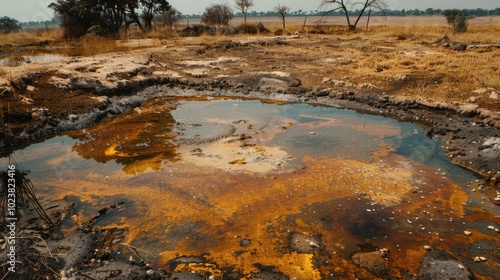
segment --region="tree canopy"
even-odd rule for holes
[[[0,33],[6,34],[9,33],[19,31],[21,28],[19,22],[15,19],[5,16],[4,17],[0,17]]]
[[[452,9],[450,10],[445,10],[444,9],[443,14],[446,18],[447,22],[452,28],[454,33],[462,33],[467,31],[468,25],[468,20],[471,16],[468,16],[467,12],[460,10],[456,9]]]
[[[123,26],[128,27],[131,23],[136,24],[144,31],[149,31],[152,27],[152,23],[155,14],[169,10],[171,7],[166,0],[58,0],[48,6],[61,16],[61,24],[64,30],[64,36],[67,38],[74,38],[79,37],[91,31],[100,35],[111,36],[116,36]],[[140,15],[138,11],[142,12]]]
[[[231,8],[226,4],[215,4],[206,8],[205,12],[202,14],[201,18],[201,22],[204,23],[211,25],[228,25],[229,21],[233,18],[233,12]]]

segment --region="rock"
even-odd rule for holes
[[[241,239],[239,243],[241,247],[242,246],[247,246],[251,244],[252,243],[250,239]]]
[[[258,90],[263,92],[272,93],[283,93],[289,90],[289,83],[285,81],[279,79],[273,78],[265,78],[265,77],[260,79],[258,87]]]
[[[208,69],[204,68],[196,68],[198,69],[184,70],[184,71],[186,74],[196,78],[199,78],[208,76]]]
[[[313,236],[302,234],[296,233],[292,233],[289,238],[289,248],[291,251],[295,251],[299,253],[313,253],[316,248],[320,247],[321,241],[321,237],[319,236]]]
[[[467,45],[465,44],[459,44],[452,47],[452,49],[456,51],[465,51],[467,49]]]
[[[201,280],[205,279],[201,276],[195,273],[187,272],[181,272],[177,273],[174,273],[171,277],[170,279],[185,280]]]
[[[51,250],[52,254],[63,256],[64,262],[65,263],[64,268],[66,270],[80,265],[86,262],[92,255],[95,249],[96,245],[94,240],[93,235],[81,232],[77,232],[72,235],[66,238],[59,240],[52,240],[48,242],[48,245]]]
[[[352,260],[359,266],[368,270],[378,276],[386,275],[388,271],[388,264],[386,258],[386,251],[380,250],[378,251],[370,252],[356,253],[352,256]]]
[[[454,279],[473,279],[471,274],[465,266],[457,260],[451,256],[444,252],[432,252],[427,254],[422,264],[421,270],[415,279],[422,280],[431,280]]]

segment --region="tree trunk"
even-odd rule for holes
[[[368,15],[366,27],[365,31],[368,32],[369,24],[371,13],[371,8],[368,13]]]
[[[354,29],[352,29],[353,26],[351,25],[350,20],[350,19],[347,8],[346,6],[342,4],[342,7],[341,7],[345,14],[347,22],[349,29],[350,30],[355,30],[355,26],[354,25]]]

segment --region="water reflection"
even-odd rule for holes
[[[451,252],[465,263],[469,258],[466,252],[479,240],[500,246],[496,235],[480,232],[486,221],[495,221],[495,216],[469,203],[469,195],[464,191],[466,183],[474,179],[471,173],[452,166],[444,155],[441,141],[427,138],[417,126],[375,116],[361,115],[351,111],[297,104],[279,105],[246,100],[185,100],[157,99],[144,104],[141,108],[110,119],[90,129],[61,136],[16,152],[17,160],[34,169],[35,183],[43,197],[58,198],[71,194],[87,205],[98,209],[113,202],[124,201],[123,211],[100,219],[98,226],[127,228],[126,243],[141,249],[146,259],[166,269],[175,269],[171,262],[181,255],[205,257],[207,264],[175,266],[178,271],[209,271],[216,276],[223,274],[223,267],[244,275],[258,271],[258,265],[272,266],[292,278],[303,279],[326,279],[332,275],[369,279],[374,275],[352,263],[351,256],[363,243],[390,250],[388,269],[391,275],[403,277],[402,270],[416,274],[425,253],[424,246]],[[295,240],[313,240],[318,247],[314,251],[300,247]],[[126,259],[131,252],[117,244],[116,249]],[[471,236],[464,236],[463,230],[474,232]],[[82,218],[89,214],[82,209],[79,214]],[[48,176],[48,169],[60,176]]]

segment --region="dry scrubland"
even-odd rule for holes
[[[372,17],[368,31],[364,30],[366,22],[361,22],[357,32],[346,31],[343,17],[320,18],[316,17],[307,18],[305,26],[303,17],[288,17],[287,32],[293,34],[300,32],[300,37],[288,44],[267,46],[263,44],[242,48],[231,48],[224,51],[208,51],[197,55],[201,59],[229,56],[244,58],[246,64],[240,71],[272,69],[290,73],[302,81],[303,86],[340,89],[358,88],[362,84],[370,84],[365,89],[375,92],[423,97],[447,101],[473,101],[488,109],[498,110],[498,101],[484,96],[484,88],[499,88],[500,80],[498,65],[500,50],[497,46],[482,46],[461,51],[443,47],[444,43],[476,45],[500,44],[500,17],[488,17],[472,19],[467,33],[453,35],[443,16],[429,17]],[[206,44],[208,49],[231,41],[240,42],[270,35],[203,35],[199,37],[181,37],[181,31],[187,22],[181,22],[175,30],[160,28],[148,34],[142,34],[133,29],[127,36],[124,32],[117,41],[89,35],[75,41],[64,41],[60,29],[39,30],[0,36],[0,56],[24,55],[49,52],[59,54],[86,56],[94,54],[170,45],[181,48],[187,45]],[[263,22],[272,32],[282,27],[277,18],[250,18],[249,23]],[[184,58],[184,54],[174,51],[163,55],[165,62]],[[11,67],[0,67],[0,76],[15,78]],[[237,25],[241,19],[234,19],[232,24]],[[196,20],[190,20],[188,24],[196,24]],[[325,82],[324,78],[330,78],[330,82]],[[227,74],[232,74],[230,69]]]

